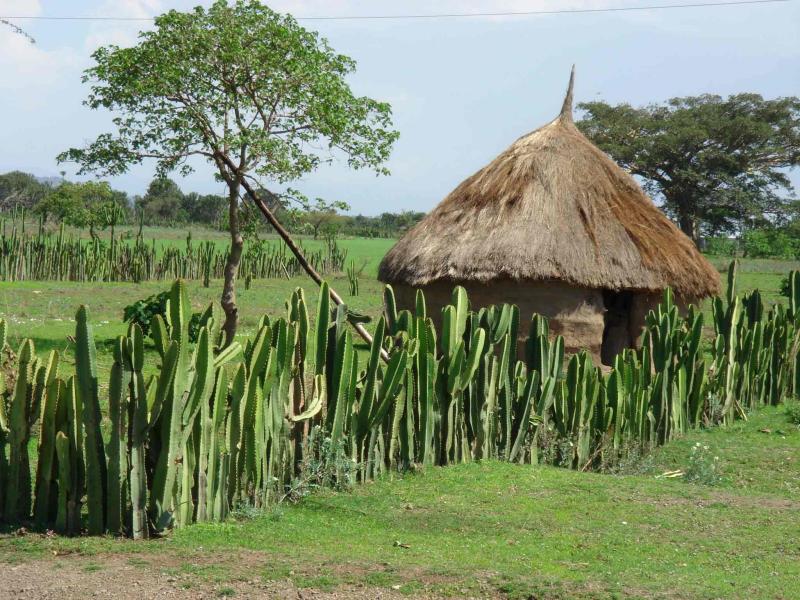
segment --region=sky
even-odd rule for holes
[[[641,105],[686,95],[755,92],[769,98],[800,94],[800,0],[771,4],[602,13],[412,20],[300,21],[307,27],[320,31],[337,51],[353,57],[359,66],[350,81],[355,93],[390,102],[400,136],[388,165],[390,176],[350,171],[343,163],[324,167],[292,185],[309,196],[349,202],[353,213],[372,215],[387,211],[430,210],[465,178],[487,163],[517,138],[554,118],[561,105],[571,66],[576,65],[575,102],[594,100]],[[63,169],[74,180],[74,165],[57,165],[55,155],[70,147],[81,146],[110,129],[111,116],[83,106],[88,87],[80,81],[83,70],[92,65],[90,53],[103,44],[131,45],[149,22],[23,21],[15,21],[36,39],[35,45],[0,25],[0,173],[17,169],[43,176],[57,176]],[[364,0],[274,0],[269,7],[298,17],[317,16],[498,12],[635,7],[656,4],[689,4],[699,0]],[[202,0],[0,0],[0,16],[70,16],[151,17],[170,9],[187,10]],[[186,192],[222,193],[211,168],[201,164],[195,173],[177,181]],[[154,168],[147,164],[109,181],[132,195],[144,193]],[[791,177],[800,188],[800,174]]]

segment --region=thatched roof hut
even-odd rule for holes
[[[686,303],[719,292],[719,275],[692,243],[651,201],[634,179],[587,139],[574,124],[572,114],[574,69],[561,112],[552,122],[519,139],[485,167],[465,180],[389,251],[379,267],[379,279],[394,286],[400,298],[411,304],[414,288],[424,288],[430,304],[446,303],[453,284],[465,285],[475,306],[509,301],[519,303],[524,320],[534,311],[550,316],[554,331],[564,334],[568,348],[587,347],[605,362],[622,347],[635,345],[646,311],[655,303],[662,290],[670,286]],[[612,335],[608,325],[621,331],[621,319],[626,320],[625,335]],[[604,338],[615,337],[601,353]]]

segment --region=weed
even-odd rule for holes
[[[796,400],[787,400],[784,404],[784,411],[788,420],[793,424],[800,426],[800,401]]]
[[[230,515],[233,520],[238,521],[245,521],[257,518],[264,514],[262,510],[251,505],[252,504],[238,503],[231,511]]]
[[[652,454],[647,446],[640,444],[631,444],[628,446],[624,446],[617,452],[610,452],[603,457],[604,462],[601,466],[601,471],[619,476],[644,475],[652,473],[654,469],[654,462]]]
[[[354,486],[359,469],[359,464],[348,456],[344,446],[344,441],[334,445],[330,437],[324,435],[323,429],[316,425],[311,431],[303,446],[303,458],[300,464],[299,473],[287,488],[282,499],[297,502],[319,488],[329,488],[338,491],[349,491]]]
[[[719,465],[719,457],[714,455],[708,446],[697,442],[692,448],[688,465],[685,471],[684,476],[685,481],[710,486],[717,485],[721,480]]]

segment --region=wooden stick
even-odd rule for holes
[[[247,181],[224,155],[223,159],[236,174],[243,188],[265,218],[275,230],[289,248],[308,275],[320,286],[324,280],[307,260],[288,232],[280,223],[262,200],[255,192]],[[361,323],[353,322],[348,316],[348,321],[354,328],[361,338],[371,345],[373,341],[373,337]],[[329,286],[330,297],[336,305],[345,304],[343,300],[333,288]],[[388,363],[389,356],[385,349],[381,348],[381,358]]]

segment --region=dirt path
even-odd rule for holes
[[[243,568],[236,576],[217,582],[193,573],[173,573],[170,567],[179,565],[183,561],[161,555],[155,556],[122,555],[114,554],[88,557],[78,555],[57,557],[12,565],[0,565],[0,598],[7,600],[114,598],[149,599],[174,598],[178,599],[239,598],[257,598],[335,600],[346,598],[399,600],[410,598],[395,591],[372,587],[350,587],[324,591],[297,587],[290,580],[266,581],[257,576],[246,577],[247,565],[254,562],[254,556],[236,557],[245,559],[240,564]],[[197,567],[214,567],[213,563],[207,561]]]

